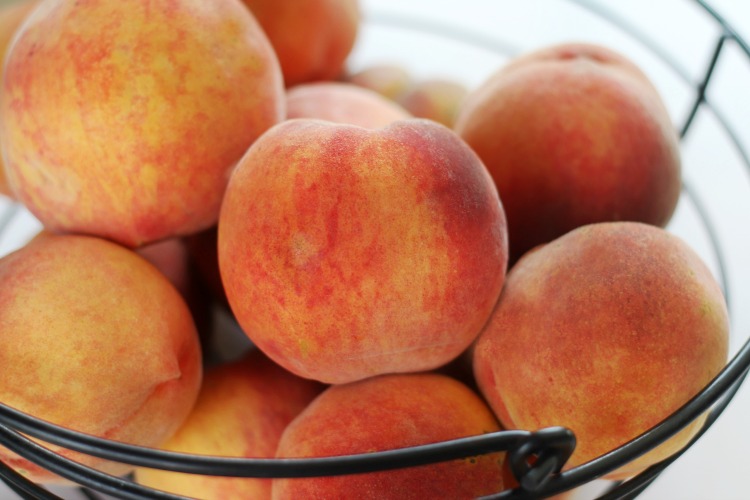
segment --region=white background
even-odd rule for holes
[[[560,41],[581,40],[600,42],[621,50],[639,64],[659,88],[678,128],[682,124],[694,96],[694,83],[700,79],[712,51],[717,32],[710,20],[689,0],[632,0],[628,2],[602,0],[596,4],[614,10],[654,41],[688,77],[688,83],[640,43],[566,0],[529,0],[523,3],[497,0],[362,0],[368,24],[352,57],[352,69],[376,62],[404,62],[416,76],[443,76],[457,79],[472,87],[505,62],[506,56],[437,36],[415,36],[413,31],[393,27],[394,19],[417,19],[441,26],[452,27],[482,38],[491,38],[515,53]],[[733,354],[750,336],[750,173],[711,112],[702,112],[683,144],[685,180],[700,194],[722,243],[726,265],[733,325],[732,350]],[[750,429],[746,423],[750,414],[750,383],[745,384],[724,414],[705,436],[671,467],[640,497],[647,499],[709,500],[714,499],[740,500],[748,498],[746,453],[750,446]],[[741,143],[750,151],[750,61],[730,43],[709,89],[709,100],[738,132]],[[715,252],[689,198],[682,200],[670,229],[687,239],[705,258],[719,278],[720,272]],[[746,38],[750,40],[750,4],[744,0],[713,0],[713,4]],[[0,255],[9,252],[37,229],[34,219],[21,212],[5,234],[0,235]],[[596,483],[578,497],[583,499],[602,485]],[[0,499],[14,498],[0,486]],[[75,494],[62,490],[67,498],[78,498]],[[8,206],[0,199],[0,210]]]

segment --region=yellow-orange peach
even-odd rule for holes
[[[388,125],[398,120],[412,118],[412,115],[398,104],[373,91],[351,84],[335,82],[318,82],[298,85],[288,90],[286,96],[287,119],[302,118],[322,119],[338,123],[351,124],[369,128],[377,128]]]
[[[378,64],[366,67],[350,74],[343,75],[344,80],[348,82],[374,91],[392,100],[396,101],[401,95],[405,93],[412,83],[412,75],[402,66],[394,64]]]
[[[525,54],[498,71],[466,98],[454,128],[480,156],[495,180],[507,213],[511,264],[535,245],[552,240],[579,226],[590,223],[625,220],[665,226],[672,216],[681,191],[681,173],[677,134],[659,94],[647,77],[633,62],[608,48],[589,44],[562,44]]]
[[[361,14],[358,0],[242,0],[260,23],[272,44],[281,65],[285,83],[289,87],[302,83],[324,80],[335,80],[343,71],[344,63],[354,46],[359,30]]]
[[[397,100],[406,110],[416,117],[431,119],[450,127],[454,125],[463,101],[468,93],[467,87],[461,83],[453,80],[438,78],[433,78],[416,82],[401,96]]]
[[[258,135],[283,118],[283,84],[278,61],[264,33],[247,9],[235,0],[130,1],[110,0],[67,2],[46,0],[26,20],[6,60],[0,107],[0,139],[4,151],[9,184],[14,194],[47,228],[102,236],[133,247],[166,238],[191,233],[216,223],[223,192],[232,167]]]
[[[277,457],[322,457],[372,452],[431,443],[497,431],[499,427],[491,411],[478,395],[456,380],[438,374],[400,374],[382,376],[352,383],[330,387],[309,405],[284,431],[277,452]],[[504,453],[495,453],[423,466],[371,473],[318,478],[274,479],[273,500],[312,498],[359,499],[363,498],[413,500],[448,498],[455,500],[470,499],[499,492],[503,489],[502,472]]]
[[[109,241],[89,236],[58,236],[46,234],[0,260],[0,357],[3,375],[0,379],[0,401],[19,410],[59,425],[105,438],[146,446],[157,446],[172,435],[187,416],[197,396],[202,375],[201,354],[196,330],[187,306],[179,293],[156,268],[132,251]],[[62,479],[1,447],[0,459],[37,482],[58,482]],[[132,467],[53,447],[62,455],[111,473],[124,474]]]
[[[429,120],[406,119],[377,130],[317,120],[295,119],[279,124],[263,135],[246,153],[229,182],[218,225],[218,246],[220,270],[227,297],[240,325],[254,343],[279,364],[298,375],[328,383],[344,383],[383,373],[429,370],[449,362],[470,345],[486,321],[499,296],[507,266],[507,244],[503,208],[488,172],[474,153],[452,130]]]
[[[4,60],[14,35],[22,23],[34,7],[38,4],[39,0],[26,0],[0,6],[0,61]],[[2,157],[0,154],[0,195],[4,195],[9,197],[13,196],[5,175]]]
[[[280,438],[285,428],[324,388],[321,384],[295,376],[270,361],[257,350],[253,350],[239,360],[207,370],[198,400],[187,419],[178,430],[161,448],[170,451],[206,455],[255,458],[271,458],[275,456]],[[135,474],[136,482],[153,488],[195,498],[224,500],[271,499],[271,480],[258,478],[215,477],[144,468],[137,468]]]
[[[479,387],[504,427],[532,430],[553,425],[568,426],[577,436],[577,445],[567,467],[578,465],[614,449],[659,423],[700,391],[726,365],[728,349],[728,313],[720,287],[698,255],[682,240],[663,229],[642,223],[615,222],[585,225],[522,257],[509,273],[499,304],[473,349],[474,372]],[[613,473],[610,477],[628,477],[683,447],[703,422],[699,419],[664,444]]]

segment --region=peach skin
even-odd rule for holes
[[[256,137],[284,117],[283,84],[279,63],[263,31],[244,6],[235,0],[199,0],[159,1],[81,0],[76,2],[45,0],[27,19],[7,56],[0,103],[0,142],[4,150],[9,186],[16,197],[50,230],[90,234],[107,238],[131,247],[196,232],[215,224],[229,173]]]
[[[497,431],[499,427],[491,411],[478,395],[459,382],[446,376],[429,373],[382,375],[358,382],[330,387],[309,405],[283,432],[276,457],[320,457],[364,453],[432,443]],[[273,479],[273,500],[312,498],[395,500],[451,499],[465,500],[496,493],[503,489],[502,468],[505,454],[493,453],[453,461],[372,473],[316,478]]]
[[[355,44],[360,27],[361,13],[358,0],[242,0],[255,16],[267,35],[278,57],[282,70],[285,83],[287,87],[309,82],[331,80],[338,78],[344,70],[344,64]]]
[[[411,114],[398,104],[373,91],[351,84],[336,82],[318,82],[298,85],[287,90],[286,99],[287,119],[308,118],[326,120],[338,123],[352,124],[368,128],[379,128],[390,124],[398,120],[413,118]]]
[[[14,36],[16,32],[34,7],[39,3],[39,0],[26,0],[0,6],[0,60],[4,60]],[[8,183],[4,169],[2,157],[0,154],[0,195],[4,195],[8,197],[14,197]]]
[[[14,408],[59,425],[104,438],[145,446],[158,446],[175,432],[187,416],[197,397],[202,375],[201,354],[196,328],[188,308],[179,292],[155,267],[131,250],[103,239],[87,236],[58,236],[46,234],[0,260],[0,362],[4,374],[0,380],[0,401]],[[63,482],[62,478],[0,447],[0,459],[34,481],[44,483]],[[50,446],[64,456],[113,474],[126,474],[132,467]]]
[[[621,220],[643,222],[663,227],[671,220],[681,192],[681,163],[677,132],[660,96],[645,74],[630,60],[607,48],[589,44],[561,44],[522,55],[488,78],[486,82],[468,95],[461,108],[454,129],[478,154],[492,174],[505,206],[508,222],[511,265],[528,250],[584,224]]]
[[[262,136],[250,149],[234,171],[223,204],[218,227],[219,266],[228,301],[241,327],[252,341],[278,363],[294,373],[326,383],[344,383],[383,373],[429,370],[448,363],[470,345],[486,321],[499,296],[507,266],[507,239],[502,205],[488,172],[471,149],[451,130],[430,120],[403,120],[378,130],[317,120],[295,119],[278,125]]]
[[[525,255],[510,269],[499,304],[472,351],[476,383],[505,428],[531,430],[554,425],[566,426],[576,434],[578,444],[566,467],[579,465],[616,448],[661,422],[706,386],[727,363],[729,326],[726,304],[719,285],[696,253],[680,239],[663,229],[643,223],[613,222],[585,225]],[[699,429],[703,419],[698,419],[665,443],[609,475],[617,479],[629,477],[682,448]]]
[[[321,384],[294,376],[271,361],[255,349],[236,361],[207,370],[198,400],[187,419],[178,430],[161,448],[170,451],[206,455],[255,458],[271,458],[275,456],[281,435],[287,426],[325,387]],[[135,474],[136,481],[143,485],[177,494],[204,499],[228,500],[271,499],[271,479],[257,478],[216,477],[143,468],[137,468]]]

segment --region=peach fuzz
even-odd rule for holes
[[[467,97],[459,113],[454,129],[478,154],[492,174],[504,203],[508,220],[511,264],[535,245],[550,241],[579,226],[591,223],[623,220],[643,222],[664,227],[671,218],[681,192],[681,169],[677,134],[659,94],[648,78],[631,60],[607,48],[590,44],[562,44],[541,49],[522,55],[492,75]]]
[[[84,236],[57,236],[46,234],[0,260],[0,364],[4,369],[0,384],[0,401],[14,408],[59,425],[97,436],[144,446],[157,446],[175,432],[194,404],[202,377],[201,354],[196,330],[188,308],[179,293],[158,270],[131,250],[99,238]],[[48,471],[0,447],[0,459],[33,480],[44,483],[64,482]],[[53,447],[62,455],[114,474],[126,474],[132,467]]]
[[[39,0],[26,0],[0,6],[0,61],[4,60],[16,32],[34,7],[39,3]],[[0,194],[9,197],[14,197],[8,183],[4,170],[2,157],[0,155]]]
[[[359,31],[361,19],[361,10],[358,0],[242,0],[256,18],[266,33],[279,59],[285,83],[287,87],[309,82],[336,79],[343,73],[345,62],[355,44]]]
[[[368,128],[377,128],[385,126],[399,120],[412,118],[411,114],[394,102],[373,91],[350,84],[335,82],[317,82],[295,86],[287,91],[286,97],[287,119],[308,118],[326,120],[338,123],[352,124]]]
[[[303,411],[284,431],[277,452],[278,458],[305,457],[324,457],[373,452],[426,444],[499,431],[498,423],[487,405],[478,395],[456,380],[440,375],[427,373],[386,375],[328,388]],[[358,499],[363,498],[414,500],[448,498],[455,500],[470,499],[499,492],[503,489],[502,470],[505,455],[501,452],[434,464],[370,473],[317,478],[273,479],[273,500],[312,498]]]
[[[294,376],[269,360],[257,350],[253,350],[239,360],[207,370],[201,391],[195,406],[182,426],[161,448],[170,451],[206,455],[254,458],[271,458],[275,456],[282,433],[287,426],[324,388],[321,384]],[[271,499],[271,479],[256,478],[215,477],[143,468],[135,470],[135,479],[140,484],[168,492],[196,498],[229,500],[259,499]]]
[[[4,149],[9,185],[16,196],[48,229],[102,236],[132,247],[175,236],[186,235],[215,224],[230,170],[258,135],[283,118],[283,84],[279,63],[262,29],[242,4],[234,0],[157,2],[108,0],[83,0],[75,2],[45,0],[28,18],[6,60],[0,107],[0,140]]]
[[[499,304],[472,351],[476,383],[505,428],[531,430],[554,425],[569,427],[577,436],[577,447],[566,467],[577,466],[617,447],[655,426],[704,388],[726,364],[728,352],[728,312],[718,284],[698,255],[679,238],[658,227],[632,221],[585,225],[524,256],[509,272]],[[607,476],[614,479],[631,476],[682,448],[703,422],[700,418],[665,443]]]
[[[477,156],[450,129],[429,120],[404,120],[379,130],[315,120],[295,119],[273,127],[252,146],[236,168],[228,186],[218,225],[218,247],[220,271],[230,305],[246,335],[275,361],[295,374],[327,383],[344,383],[383,373],[429,370],[447,363],[468,347],[481,330],[498,298],[506,272],[507,242],[502,205],[489,175]]]

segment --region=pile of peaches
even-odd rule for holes
[[[728,353],[728,316],[724,296],[708,268],[687,244],[666,229],[681,193],[679,140],[658,92],[640,68],[610,48],[577,42],[539,48],[509,60],[477,88],[412,78],[406,68],[385,64],[352,71],[346,66],[364,18],[357,0],[21,0],[1,12],[0,27],[5,62],[0,89],[0,139],[4,172],[3,191],[33,214],[45,228],[24,246],[0,259],[0,402],[44,420],[104,438],[187,453],[241,457],[321,457],[393,449],[498,431],[564,426],[576,433],[577,446],[566,468],[584,463],[647,431],[695,395],[725,366]],[[143,485],[200,498],[472,498],[515,486],[500,453],[406,469],[348,476],[295,479],[219,478],[129,467],[47,445],[62,455],[113,475],[130,474]],[[662,445],[608,477],[627,478],[684,446],[701,424],[699,420]],[[64,480],[0,447],[0,459],[33,480],[45,484]],[[248,341],[223,358],[211,354],[229,326],[215,320],[221,310]]]

